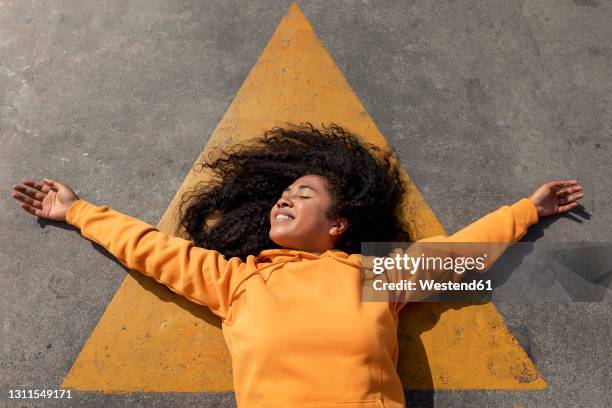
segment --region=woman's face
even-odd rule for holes
[[[335,220],[331,220],[325,215],[332,202],[332,198],[326,187],[326,178],[316,175],[307,175],[299,178],[286,188],[279,199],[270,212],[270,220],[271,226],[269,234],[272,241],[284,248],[300,250],[320,254],[334,247],[334,243],[346,229],[348,223],[346,219],[342,218]]]

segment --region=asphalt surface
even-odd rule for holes
[[[57,389],[126,274],[121,266],[97,250],[72,227],[39,220],[24,212],[10,196],[11,186],[22,179],[49,177],[66,183],[87,200],[156,224],[291,3],[285,1],[225,2],[183,1],[179,2],[5,1],[0,3],[0,199],[2,354],[0,365],[0,406],[235,406],[234,394],[109,394],[73,392],[73,400],[9,400],[9,389]],[[444,227],[451,233],[483,215],[529,194],[537,186],[552,179],[577,178],[585,189],[584,212],[554,219],[535,228],[526,239],[568,242],[610,242],[612,235],[612,3],[603,0],[525,1],[297,2],[386,139],[397,149],[406,168]],[[606,302],[523,304],[496,304],[504,320],[549,384],[544,391],[407,391],[408,406],[463,407],[612,407],[610,386],[611,306]]]

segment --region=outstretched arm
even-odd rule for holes
[[[103,246],[125,266],[150,276],[193,302],[207,306],[216,314],[224,318],[228,315],[232,297],[240,284],[245,278],[246,265],[238,258],[227,260],[218,252],[195,247],[193,242],[160,232],[156,227],[105,206],[97,206],[79,198],[67,185],[48,179],[38,183],[25,179],[22,184],[13,187],[22,194],[13,193],[13,197],[23,202],[22,208],[33,215],[50,219],[67,222],[79,228],[83,236]]]
[[[428,252],[429,256],[452,257],[477,257],[487,253],[484,271],[488,270],[492,265],[511,244],[521,239],[526,233],[529,227],[535,224],[542,217],[566,212],[577,206],[576,201],[583,198],[582,188],[576,180],[563,181],[559,180],[544,184],[534,191],[528,198],[524,198],[509,206],[503,206],[497,210],[483,217],[456,233],[447,237],[437,236],[418,241],[412,249],[408,247],[407,251]],[[448,281],[459,282],[465,274],[451,271],[419,269],[409,277],[412,281],[425,280]],[[406,301],[418,301],[426,298],[436,292],[415,291],[411,293],[406,293]],[[395,306],[398,311],[406,302],[398,302]],[[426,243],[437,243],[430,246]]]

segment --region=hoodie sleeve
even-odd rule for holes
[[[487,256],[483,272],[490,268],[493,264],[511,244],[521,239],[526,233],[529,227],[539,221],[536,207],[529,199],[524,198],[509,206],[503,206],[497,210],[488,214],[456,233],[447,237],[443,236],[436,236],[417,241],[417,248],[419,243],[451,243],[447,248],[442,245],[435,246],[437,252],[434,256],[457,257],[473,257],[482,256],[485,252]],[[451,281],[458,282],[464,275],[451,271],[446,273],[419,269],[411,276],[411,280],[415,281],[432,279],[441,282]],[[414,291],[406,291],[404,300],[411,301],[422,300],[436,292]],[[394,310],[399,311],[407,302],[395,302]],[[462,243],[478,243],[478,245],[458,245]],[[446,251],[443,255],[438,251]],[[405,251],[409,252],[410,248]]]
[[[237,257],[227,260],[219,252],[196,247],[192,241],[187,240],[160,232],[157,227],[116,211],[105,205],[97,206],[81,199],[71,205],[67,212],[66,219],[68,223],[80,229],[82,236],[103,246],[125,266],[149,276],[191,301],[209,307],[213,313],[226,318],[229,312],[232,295],[245,276],[246,265]]]
[[[512,243],[520,240],[526,233],[529,227],[538,222],[538,216],[536,207],[529,198],[524,198],[509,206],[503,206],[497,210],[483,217],[456,233],[448,237],[439,236],[435,237],[427,238],[421,241],[438,242],[475,242]]]

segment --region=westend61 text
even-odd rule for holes
[[[476,280],[469,282],[438,282],[434,280],[419,280],[417,286],[417,282],[406,280],[402,280],[398,282],[385,282],[381,280],[375,280],[373,283],[373,288],[378,291],[388,290],[395,291],[402,291],[406,290],[413,291],[418,290],[429,291],[433,290],[438,291],[465,291],[486,290],[491,291],[492,287],[491,280]]]

